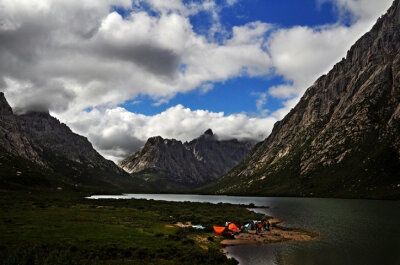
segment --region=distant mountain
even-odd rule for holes
[[[191,141],[183,143],[174,139],[163,139],[161,136],[149,138],[144,147],[140,150],[132,154],[118,164],[119,166],[128,172],[136,176],[140,176],[149,182],[152,182],[156,186],[156,182],[163,183],[164,188],[159,186],[160,190],[194,187],[200,186],[216,179],[226,173],[240,162],[252,148],[253,144],[249,142],[241,142],[235,139],[219,141],[210,128],[203,135]],[[167,188],[166,183],[170,184]]]
[[[3,93],[0,94],[0,186],[20,187],[26,185],[31,186],[50,186],[59,185],[72,188],[80,187],[95,188],[99,190],[117,190],[129,188],[134,188],[135,184],[131,176],[123,171],[112,162],[105,159],[95,150],[86,138],[72,132],[66,125],[61,123],[55,118],[46,113],[33,112],[22,115],[15,115],[6,100]]]
[[[239,194],[289,196],[321,196],[379,198],[400,198],[400,1],[396,0],[386,15],[380,18],[370,32],[366,33],[348,52],[346,58],[336,64],[328,74],[321,77],[307,90],[297,105],[283,120],[276,123],[270,136],[255,148],[245,160],[226,175],[205,189],[206,192],[222,194]]]

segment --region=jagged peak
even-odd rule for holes
[[[151,144],[154,144],[159,142],[163,142],[164,140],[165,139],[160,136],[154,136],[149,138],[148,138],[147,142]]]
[[[213,129],[208,128],[210,129],[208,129],[202,134],[207,135],[213,136],[214,134],[212,130]]]
[[[10,106],[8,102],[5,97],[4,93],[2,92],[0,92],[0,114],[7,115],[13,114],[12,108]]]
[[[51,118],[56,119],[55,117],[51,116],[49,111],[48,110],[46,111],[27,111],[23,113],[18,113],[18,116],[29,116],[45,118]]]
[[[180,143],[182,142],[175,139],[170,139],[164,138],[160,136],[154,136],[152,137],[151,137],[147,140],[146,145],[152,145],[161,144],[168,145],[174,143]]]

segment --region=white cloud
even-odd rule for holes
[[[274,124],[277,120],[273,117],[261,118],[251,118],[244,114],[224,115],[223,111],[217,113],[204,110],[192,110],[181,105],[177,105],[168,109],[162,113],[152,116],[147,116],[130,112],[125,109],[120,107],[108,109],[94,109],[89,112],[81,112],[78,116],[67,117],[69,125],[77,132],[87,135],[97,149],[108,158],[118,162],[132,152],[138,149],[149,137],[161,135],[166,138],[173,138],[185,141],[188,141],[198,137],[206,130],[210,128],[222,139],[228,139],[232,138],[243,139],[253,139],[262,140],[269,134]],[[65,119],[62,115],[60,119]]]
[[[267,94],[265,93],[260,93],[259,96],[258,100],[257,98],[256,104],[257,110],[262,111],[264,106],[266,105],[267,101]]]
[[[273,25],[265,23],[259,21],[255,21],[247,24],[243,26],[234,26],[232,29],[232,38],[227,40],[227,44],[232,45],[245,45],[249,43],[259,44],[263,44],[266,40],[265,39],[265,34],[269,31],[273,29]]]
[[[232,6],[236,4],[239,0],[226,0],[226,4],[229,6]]]
[[[224,1],[224,6],[219,6],[212,0],[197,1],[186,4],[179,0],[152,0],[135,1],[125,0],[69,0],[0,0],[0,86],[13,107],[38,110],[47,109],[80,133],[87,136],[103,154],[116,160],[137,148],[149,137],[155,135],[189,141],[210,127],[223,137],[252,137],[260,140],[268,134],[274,122],[282,118],[296,103],[303,92],[317,77],[326,72],[345,55],[351,44],[370,28],[379,16],[389,7],[391,0],[317,0],[322,4],[329,1],[334,3],[338,11],[339,22],[315,27],[297,26],[285,28],[258,21],[234,27],[228,31],[221,23],[219,13],[222,8],[235,4],[235,0]],[[264,76],[281,75],[285,80],[284,84],[270,88],[267,93],[260,93],[256,103],[262,118],[253,118],[244,114],[226,115],[205,110],[191,110],[178,105],[154,116],[135,114],[116,106],[140,95],[150,95],[158,105],[167,101],[177,93],[198,89],[205,92],[213,87],[213,83],[240,76]],[[193,30],[189,17],[200,12],[206,12],[213,23],[208,32],[202,35]],[[272,112],[264,109],[269,95],[282,99],[283,108]],[[109,10],[113,6],[122,6],[133,13],[125,17]],[[139,6],[145,1],[158,14],[153,16]],[[342,21],[350,19],[352,23],[347,27]],[[216,33],[223,38],[214,41]],[[86,113],[86,108],[94,108]]]
[[[271,55],[272,63],[275,70],[275,74],[283,76],[287,83],[269,88],[268,92],[270,96],[288,100],[284,102],[285,107],[275,112],[279,117],[283,117],[298,101],[306,89],[320,76],[327,73],[331,68],[345,56],[351,45],[365,33],[371,29],[377,18],[387,10],[392,2],[392,0],[374,1],[370,0],[319,0],[320,4],[329,1],[334,3],[338,10],[340,18],[339,23],[318,26],[314,27],[300,26],[296,26],[285,29],[280,29],[274,32],[269,39],[267,47]],[[353,23],[349,27],[340,22],[345,16],[349,17]]]
[[[336,7],[340,17],[340,19],[349,19],[353,21],[353,22],[358,20],[365,21],[369,21],[377,18],[377,16],[381,15],[388,9],[390,5],[393,1],[391,0],[378,0],[380,1],[372,0],[318,0],[319,3],[322,4],[326,2],[332,2]]]
[[[214,1],[203,1],[196,4],[183,5],[180,1],[161,1],[153,0],[148,2],[162,12],[156,17],[144,11],[136,10],[123,19],[117,12],[109,12],[110,6],[122,3],[122,1],[84,1],[83,7],[81,1],[30,1],[26,7],[24,0],[6,1],[5,8],[0,9],[0,16],[8,27],[0,30],[0,78],[10,80],[3,89],[11,104],[21,108],[41,105],[54,111],[75,111],[98,106],[114,106],[141,94],[149,95],[159,102],[167,100],[177,93],[192,90],[217,81],[224,81],[235,76],[244,75],[254,76],[268,74],[270,67],[270,57],[263,47],[265,41],[262,37],[269,26],[259,22],[235,28],[233,36],[222,43],[210,41],[207,37],[194,32],[186,13],[195,13],[205,9],[215,13]],[[45,98],[50,90],[54,94],[61,93],[72,95],[64,99],[58,97],[50,104]],[[20,96],[35,93],[35,97]],[[129,2],[124,1],[125,6],[129,8]],[[62,108],[55,108],[56,105],[66,106]]]

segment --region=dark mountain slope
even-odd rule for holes
[[[122,161],[119,166],[128,172],[152,182],[158,182],[163,181],[162,183],[170,182],[173,187],[195,187],[209,182],[216,179],[227,172],[240,162],[251,149],[252,144],[247,142],[240,142],[237,140],[229,140],[219,141],[211,130],[207,130],[203,135],[189,142],[183,143],[174,139],[164,139],[158,136],[150,138],[142,149],[134,153]]]
[[[0,91],[0,147],[6,151],[10,153],[36,162],[43,165],[43,163],[26,138],[21,132],[19,123],[11,108],[5,98],[3,93]]]
[[[18,116],[13,113],[2,92],[0,95],[0,185],[4,187],[51,187],[55,189],[56,185],[67,186],[71,188],[85,188],[101,190],[133,190],[136,184],[133,178],[118,167],[112,162],[105,159],[94,150],[90,142],[85,138],[72,132],[69,128],[47,113],[38,113],[34,112]]]
[[[207,192],[238,194],[285,195],[294,196],[325,196],[387,198],[399,197],[400,193],[400,14],[400,1],[396,0],[386,15],[380,18],[370,32],[364,35],[348,52],[346,58],[334,66],[330,72],[317,80],[306,92],[294,109],[281,121],[276,123],[270,136],[261,144],[239,165],[225,176],[206,189]]]

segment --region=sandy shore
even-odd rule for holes
[[[249,233],[241,233],[235,236],[235,239],[226,239],[221,241],[221,246],[230,246],[250,244],[261,244],[274,243],[286,241],[298,241],[296,242],[305,241],[309,241],[314,239],[316,237],[311,234],[303,231],[277,227],[272,227],[271,231],[261,231],[257,235],[255,231],[249,231]]]
[[[265,244],[282,242],[287,241],[297,241],[295,242],[308,241],[312,240],[317,236],[311,233],[299,230],[281,227],[278,224],[282,222],[280,219],[273,218],[269,219],[270,225],[271,223],[270,231],[262,231],[257,234],[255,230],[245,233],[245,232],[235,235],[235,239],[222,239],[219,244],[223,247],[228,246],[244,245],[255,244]],[[208,237],[212,236],[221,238],[217,241],[221,240],[222,236],[218,236],[213,233],[207,233],[204,235],[199,235],[193,238],[196,241],[205,246],[202,247],[207,248]],[[172,225],[165,226],[169,228],[177,227],[184,228],[193,226],[191,222],[181,223],[183,222],[179,222]]]

